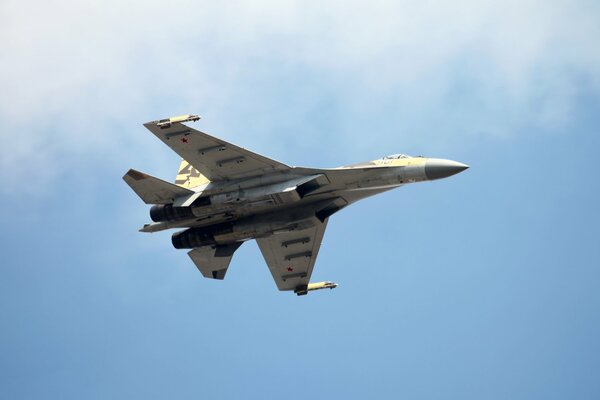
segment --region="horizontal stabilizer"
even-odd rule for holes
[[[202,275],[207,278],[223,280],[234,253],[241,245],[244,242],[237,242],[225,245],[210,246],[192,249],[188,254]]]
[[[162,180],[147,174],[131,169],[122,177],[125,181],[142,200],[147,204],[166,204],[173,203],[176,198],[193,194],[194,192],[174,184]]]

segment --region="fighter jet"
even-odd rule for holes
[[[418,157],[396,154],[370,161],[331,169],[292,167],[247,150],[192,128],[183,123],[200,120],[198,115],[185,115],[146,123],[143,125],[183,159],[174,184],[132,169],[122,178],[144,202],[151,205],[150,216],[153,222],[142,226],[140,232],[156,232],[174,228],[182,229],[172,235],[172,244],[177,249],[190,249],[188,255],[204,277],[223,280],[234,253],[246,240],[256,240],[279,290],[304,295],[313,290],[336,288],[337,284],[330,281],[314,283],[309,282],[329,218],[335,213],[360,200],[407,184],[445,178],[467,169],[468,165],[444,159]]]

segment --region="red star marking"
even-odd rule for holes
[[[182,139],[181,137],[181,142],[184,143],[188,143],[188,139],[184,137]]]
[[[293,269],[290,265],[287,269],[287,271],[292,272],[293,270]]]

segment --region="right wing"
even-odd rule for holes
[[[224,278],[233,255],[236,250],[241,246],[243,242],[235,242],[235,243],[224,245],[209,246],[193,249],[187,253],[203,276],[207,278],[223,280]]]
[[[256,240],[279,290],[293,290],[300,289],[308,285],[321,243],[328,220],[326,219],[321,223],[314,227],[303,230],[276,234],[270,236],[265,238],[258,238]]]
[[[177,122],[162,127],[157,120],[143,124],[150,131],[202,174],[212,181],[228,180],[256,176],[271,172],[291,170],[290,166],[252,152]]]

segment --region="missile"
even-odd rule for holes
[[[189,114],[185,115],[184,115],[162,119],[156,122],[156,124],[159,128],[163,129],[170,128],[173,123],[179,123],[193,121],[198,121],[201,117],[197,115]]]
[[[307,291],[310,291],[324,289],[333,289],[337,287],[338,286],[336,283],[328,281],[322,281],[324,282],[310,283],[307,287]]]
[[[296,288],[294,291],[298,296],[305,295],[310,291],[325,289],[332,289],[337,288],[338,284],[333,282],[327,281],[322,281],[324,282],[311,283],[306,286]]]

